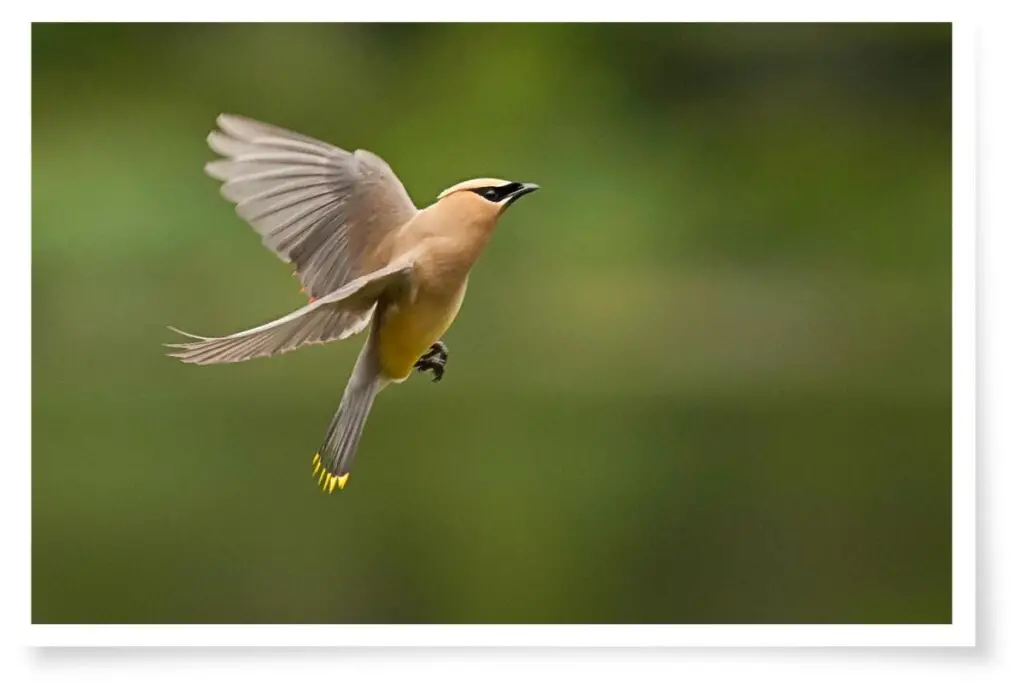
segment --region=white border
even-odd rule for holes
[[[952,340],[953,358],[952,387],[953,407],[952,500],[953,598],[952,609],[953,627],[970,636],[970,644],[974,645],[976,625],[976,444],[976,266],[977,260],[976,147],[977,143],[976,106],[977,47],[975,29],[956,24],[953,33],[953,139]]]
[[[953,91],[954,172],[953,197],[953,519],[953,624],[945,625],[623,625],[533,626],[359,625],[190,625],[171,626],[27,625],[26,643],[34,645],[59,646],[446,646],[616,647],[711,646],[973,646],[975,642],[975,388],[975,261],[976,245],[975,172],[975,31],[958,23],[954,28]],[[24,622],[30,621],[30,606]]]
[[[974,632],[959,623],[948,625],[515,625],[34,625],[31,630],[30,644],[50,646],[196,646],[259,647],[282,646],[309,647],[628,647],[632,648],[687,647],[863,646],[880,647],[907,646],[974,646]]]

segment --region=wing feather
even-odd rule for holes
[[[396,296],[408,283],[408,277],[413,268],[412,258],[406,258],[396,263],[359,278],[308,305],[278,319],[254,328],[222,337],[203,337],[172,328],[172,330],[189,338],[188,342],[164,345],[177,350],[167,355],[189,363],[202,365],[239,362],[261,357],[277,355],[311,344],[321,344],[346,338],[363,330],[369,322],[379,299],[387,290]]]
[[[208,136],[208,145],[223,158],[206,164],[206,173],[222,182],[221,195],[236,205],[236,212],[256,230],[265,245],[285,261],[292,263],[303,287],[312,297],[321,298],[381,265],[370,259],[389,235],[409,221],[418,212],[398,178],[383,159],[362,149],[350,152],[321,141],[268,124],[225,113],[217,118],[219,129]]]

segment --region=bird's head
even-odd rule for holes
[[[520,198],[538,189],[538,185],[531,183],[517,182],[491,178],[479,178],[461,182],[443,191],[437,198],[438,203],[458,201],[482,213],[492,215],[495,219]]]

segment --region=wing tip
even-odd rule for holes
[[[181,335],[187,337],[198,340],[205,341],[209,341],[210,338],[197,335],[189,333],[169,325],[165,327],[171,331]]]
[[[231,153],[230,144],[235,140],[223,130],[213,130],[208,133],[206,137],[206,142],[211,150],[225,158],[231,157]]]
[[[244,123],[252,120],[246,117],[228,112],[220,112],[216,118],[216,122],[219,127],[226,132],[233,124]]]
[[[219,181],[227,182],[230,178],[225,167],[231,161],[224,158],[207,162],[204,166],[204,172],[209,176]],[[234,201],[229,197],[223,195],[228,201]]]
[[[201,364],[191,358],[188,351],[187,350],[178,352],[170,353],[166,353],[167,357],[172,358],[178,360],[183,363],[188,364]]]
[[[210,338],[192,334],[168,325],[167,329],[192,340],[184,342],[160,344],[166,348],[175,349],[165,355],[177,359],[186,364],[202,365],[211,362],[201,356],[209,346],[210,342],[217,342],[217,338]]]

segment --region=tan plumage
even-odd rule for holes
[[[312,303],[265,325],[222,337],[202,337],[174,330],[190,338],[188,342],[167,345],[177,350],[169,355],[194,364],[229,363],[276,355],[307,345],[345,339],[370,326],[370,332],[322,445],[313,460],[314,474],[325,491],[344,486],[367,415],[377,393],[390,383],[404,381],[416,367],[433,369],[440,379],[447,351],[431,352],[457,315],[466,291],[469,272],[488,241],[500,215],[520,197],[538,188],[534,185],[487,178],[463,181],[442,192],[435,203],[418,211],[397,177],[383,160],[368,151],[349,152],[306,136],[238,116],[221,115],[207,142],[224,158],[206,165],[207,173],[223,182],[221,192],[281,259],[292,264]]]

